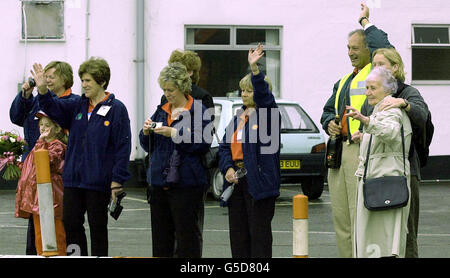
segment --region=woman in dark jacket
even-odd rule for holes
[[[39,91],[39,104],[44,112],[60,123],[61,127],[69,130],[69,137],[63,174],[64,191],[63,218],[68,250],[75,250],[76,254],[84,256],[88,255],[85,231],[83,224],[85,220],[84,216],[87,211],[91,240],[91,256],[108,256],[108,232],[107,225],[108,219],[107,208],[111,198],[115,199],[122,190],[122,186],[130,177],[128,166],[131,149],[131,137],[130,122],[127,110],[123,103],[114,97],[115,95],[106,91],[110,80],[110,69],[108,63],[102,58],[91,58],[83,63],[80,67],[78,73],[82,83],[84,94],[78,100],[61,100],[50,96],[44,86],[46,81],[42,79],[42,70],[39,64],[34,64],[34,75]]]
[[[34,84],[30,85],[30,81],[23,83],[21,92],[19,92],[13,101],[10,108],[10,118],[13,123],[19,126],[23,127],[25,140],[27,145],[22,158],[24,162],[28,154],[34,147],[40,135],[39,126],[39,119],[34,115],[41,110],[40,108],[37,96],[33,96]],[[71,88],[73,84],[73,74],[72,67],[68,63],[60,61],[53,61],[46,65],[43,71],[44,73],[47,84],[47,88],[52,96],[64,99],[79,99],[80,95],[72,94]],[[36,255],[33,218],[30,216],[28,224],[26,254],[29,255]]]
[[[152,241],[153,257],[201,257],[202,235],[198,219],[204,206],[203,192],[208,185],[206,177],[206,171],[201,162],[201,157],[208,149],[210,145],[205,139],[208,135],[205,128],[212,121],[203,119],[203,114],[206,109],[202,104],[190,96],[191,80],[185,66],[180,63],[171,63],[161,71],[158,81],[168,102],[160,105],[150,119],[146,120],[139,136],[141,145],[150,155],[150,166],[148,172],[148,179],[150,186],[150,194],[149,201],[151,209]]]
[[[256,63],[264,55],[263,48],[260,44],[255,51],[250,49],[248,59],[252,72],[243,78],[240,82],[243,104],[242,111],[235,116],[226,130],[223,141],[219,147],[219,167],[225,178],[224,191],[233,183],[235,189],[227,203],[229,211],[230,243],[233,258],[242,257],[272,257],[272,238],[271,223],[275,209],[275,199],[280,195],[280,114],[270,87],[269,81],[259,69]],[[248,172],[242,179],[236,179],[235,172],[241,168],[245,168]],[[270,140],[263,140],[262,135],[270,136]]]

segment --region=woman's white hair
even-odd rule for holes
[[[376,79],[380,79],[383,87],[388,94],[393,94],[397,91],[398,87],[397,81],[393,75],[390,70],[386,69],[383,67],[376,67],[371,71],[366,80],[367,81],[375,81]]]

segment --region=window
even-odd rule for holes
[[[417,24],[412,26],[412,80],[416,83],[441,83],[445,84],[450,83],[450,25],[427,25]]]
[[[281,27],[273,26],[268,27],[260,26],[185,26],[185,49],[194,51],[198,53],[202,61],[202,67],[200,73],[200,80],[198,85],[208,91],[214,96],[238,95],[240,90],[239,85],[240,79],[250,72],[247,59],[249,47],[255,48],[258,43],[264,44],[265,53],[264,57],[260,59],[260,69],[271,79],[274,96],[280,96],[280,77]]]
[[[277,103],[281,116],[281,133],[299,133],[312,132],[317,133],[320,132],[312,120],[307,114],[300,106],[295,104]],[[237,111],[242,107],[242,103],[237,105],[233,105],[233,115],[236,115]]]
[[[21,38],[24,40],[64,40],[64,1],[60,0],[45,1],[31,0],[22,0],[22,34]]]

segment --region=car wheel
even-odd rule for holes
[[[309,200],[314,200],[320,198],[321,195],[323,191],[324,185],[324,178],[321,176],[317,177],[312,177],[306,178],[302,181],[301,186],[303,193],[303,194],[307,196]]]
[[[223,180],[223,175],[218,168],[213,168],[211,172],[211,191],[213,195],[213,196],[216,200],[220,200],[220,199],[221,193],[222,195],[224,181]]]

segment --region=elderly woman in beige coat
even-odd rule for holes
[[[404,132],[406,173],[408,189],[410,185],[410,167],[408,157],[412,133],[411,123],[405,111],[399,108],[384,110],[379,109],[382,100],[397,91],[397,82],[390,71],[381,67],[376,67],[369,75],[366,80],[366,94],[369,105],[374,106],[373,114],[369,117],[364,116],[351,106],[346,106],[349,111],[348,116],[363,123],[363,133],[355,133],[352,139],[360,142],[359,166],[355,174],[358,178],[357,191],[357,209],[354,227],[355,235],[353,244],[354,256],[358,258],[377,257],[404,257],[405,253],[407,230],[407,222],[409,211],[409,201],[405,207],[380,211],[370,211],[364,207],[363,184],[363,177],[369,141],[372,134],[372,140],[366,178],[375,178],[385,176],[400,176],[404,174],[401,127],[403,126]]]

